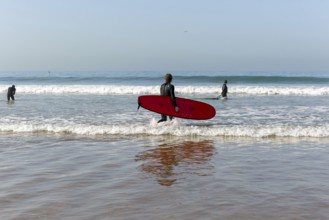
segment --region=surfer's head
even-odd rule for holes
[[[165,81],[169,83],[171,82],[173,78],[171,74],[169,73],[167,73],[164,77]]]
[[[15,85],[12,85],[13,88],[15,88]]]
[[[227,80],[225,80],[224,83],[227,83]]]

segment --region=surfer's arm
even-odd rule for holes
[[[170,89],[170,94],[172,102],[175,107],[175,111],[178,112],[180,111],[179,107],[177,106],[175,94],[174,90],[174,86],[172,85]]]
[[[177,107],[176,99],[174,90],[174,86],[172,84],[170,87],[170,94],[172,102],[175,107]]]

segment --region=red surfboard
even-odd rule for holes
[[[216,111],[214,107],[206,103],[189,99],[182,98],[176,97],[176,102],[179,108],[179,112],[176,112],[170,96],[148,95],[138,96],[138,104],[144,108],[151,111],[162,114],[179,118],[199,120],[205,120],[213,118],[216,114]]]

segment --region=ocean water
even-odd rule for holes
[[[158,94],[165,72],[0,72],[0,94],[3,98],[0,107],[0,219],[327,219],[329,215],[329,165],[329,73],[203,72],[173,72],[176,96],[203,101],[215,107],[217,114],[213,119],[205,121],[175,119],[171,122],[158,124],[159,115],[141,108],[137,110],[137,99],[139,95]],[[17,89],[16,101],[6,102],[6,89],[14,83]],[[213,99],[220,95],[222,82],[228,80],[229,100]]]

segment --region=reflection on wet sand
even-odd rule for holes
[[[141,161],[140,169],[144,172],[151,175],[151,177],[156,179],[159,184],[165,186],[169,186],[175,183],[177,179],[182,179],[188,175],[192,174],[202,176],[210,176],[213,170],[213,166],[209,162],[212,158],[212,157],[216,152],[213,141],[187,141],[177,144],[162,144],[155,148],[150,149],[140,153],[136,157],[136,161]]]

